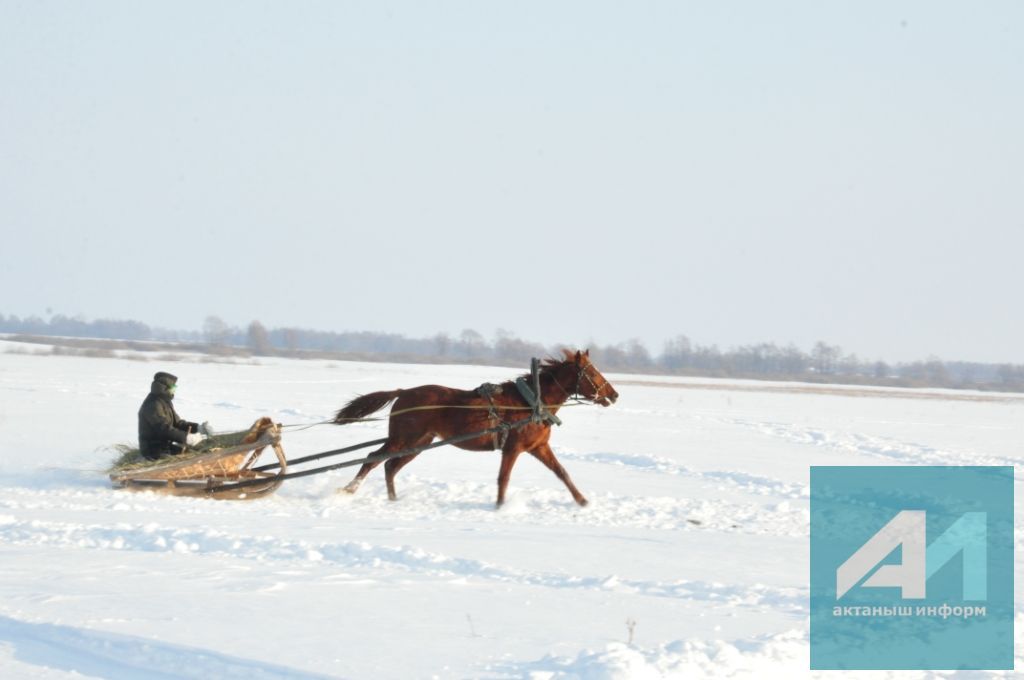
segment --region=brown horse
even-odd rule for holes
[[[379,455],[425,446],[437,438],[446,439],[493,428],[501,422],[514,423],[530,419],[532,410],[511,380],[487,390],[485,386],[469,391],[434,385],[370,393],[356,398],[336,413],[334,423],[341,424],[360,419],[395,401],[389,420],[389,428],[387,442],[372,455]],[[520,453],[527,451],[551,470],[566,486],[578,504],[586,506],[587,500],[575,486],[548,444],[552,428],[549,422],[533,422],[513,429],[504,437],[489,434],[452,444],[463,449],[474,451],[501,450],[502,456],[498,479],[497,507],[503,505],[511,471]],[[606,406],[617,401],[618,393],[589,360],[589,351],[583,353],[566,350],[564,360],[547,359],[539,370],[541,402],[552,415],[572,396]],[[389,458],[384,465],[389,499],[396,500],[394,478],[398,471],[420,454],[416,453],[408,456]],[[368,474],[382,461],[365,462],[354,478],[343,490],[353,494]]]

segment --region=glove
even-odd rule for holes
[[[189,433],[186,438],[186,445],[189,447],[195,447],[203,441],[207,439],[207,437],[205,434],[197,433]]]
[[[204,421],[199,428],[199,432],[209,437],[215,436],[215,432],[210,425],[208,421]]]

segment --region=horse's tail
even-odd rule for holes
[[[381,391],[359,396],[348,403],[336,413],[333,423],[341,425],[360,419],[379,410],[397,398],[402,391],[400,388],[392,391]]]

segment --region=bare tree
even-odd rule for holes
[[[671,371],[677,371],[692,364],[692,347],[690,339],[685,335],[681,334],[672,339],[666,341],[661,358],[661,362],[664,367]]]
[[[247,344],[249,348],[254,354],[261,355],[267,355],[272,353],[272,345],[267,330],[258,320],[254,320],[250,324],[247,331]]]
[[[466,329],[461,332],[459,342],[461,351],[470,359],[482,358],[486,354],[487,344],[482,334],[472,329]]]
[[[812,351],[812,359],[813,367],[819,374],[832,374],[836,369],[836,364],[841,354],[841,348],[838,346],[832,346],[822,341],[818,341],[815,345]]]
[[[298,330],[293,328],[288,328],[284,330],[285,345],[289,352],[293,352],[298,349],[300,335]]]
[[[627,360],[631,367],[641,369],[649,369],[653,362],[647,349],[639,339],[632,339],[627,342],[626,350]]]
[[[443,357],[447,357],[452,347],[452,342],[450,336],[446,333],[441,332],[436,335],[433,340],[435,348],[435,352],[437,356]]]
[[[226,323],[219,316],[211,315],[204,320],[203,329],[204,337],[207,343],[214,346],[225,346],[230,330]]]

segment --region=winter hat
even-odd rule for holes
[[[176,376],[166,372],[157,372],[154,376],[154,382],[161,384],[168,388],[170,388],[175,385],[178,380]]]

